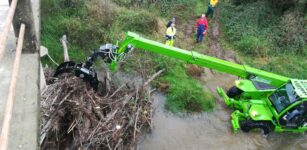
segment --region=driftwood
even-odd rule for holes
[[[41,105],[42,109],[41,116],[42,120],[41,131],[41,149],[81,149],[79,150],[88,149],[98,150],[111,149],[135,149],[138,138],[139,139],[141,131],[151,130],[152,124],[152,103],[150,97],[151,91],[147,87],[153,79],[164,71],[160,71],[152,76],[139,87],[131,86],[126,86],[128,83],[117,86],[110,82],[110,94],[104,95],[100,95],[93,91],[90,86],[79,78],[66,75],[61,77],[54,83],[49,85],[42,95]]]

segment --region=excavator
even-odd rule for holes
[[[96,90],[103,84],[98,79],[97,74],[93,66],[96,59],[101,58],[105,63],[109,64],[110,70],[116,70],[118,64],[125,59],[126,55],[131,52],[136,48],[171,57],[194,64],[237,76],[239,77],[231,88],[226,93],[222,88],[217,87],[217,92],[224,101],[227,106],[234,109],[231,115],[231,122],[234,133],[240,129],[244,132],[248,132],[255,129],[261,129],[265,135],[272,131],[279,132],[303,132],[307,130],[307,80],[292,79],[287,77],[251,67],[247,65],[243,65],[227,61],[195,52],[182,49],[170,46],[151,40],[144,38],[137,34],[132,32],[127,32],[126,38],[122,41],[121,46],[110,44],[103,45],[99,48],[94,50],[84,63],[77,63],[73,61],[65,62],[59,65],[55,72],[54,76],[56,77],[64,73],[71,73],[87,82]]]

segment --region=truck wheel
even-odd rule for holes
[[[241,94],[244,92],[235,86],[231,87],[227,92],[227,96],[231,98],[234,98],[241,95]]]
[[[252,120],[248,120],[240,122],[240,126],[242,131],[244,132],[248,132],[253,129],[262,129],[264,134],[266,135],[270,133],[272,130],[272,124],[269,122],[254,121]]]

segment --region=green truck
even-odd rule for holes
[[[235,81],[235,85],[226,92],[218,86],[217,91],[224,100],[226,105],[235,109],[231,116],[231,123],[234,131],[236,132],[240,129],[245,132],[258,128],[263,130],[264,134],[268,134],[270,131],[281,132],[285,131],[296,132],[303,132],[307,130],[307,80],[302,80],[294,79],[257,69],[246,65],[242,65],[208,56],[194,51],[189,51],[174,47],[168,46],[164,44],[144,38],[132,32],[128,32],[125,39],[120,46],[109,44],[104,45],[94,51],[92,55],[83,63],[78,64],[72,61],[61,64],[55,72],[55,76],[67,72],[72,72],[77,76],[82,78],[93,86],[94,89],[98,89],[101,83],[98,80],[97,75],[92,66],[96,58],[102,58],[105,62],[110,64],[111,69],[116,70],[116,65],[123,60],[127,53],[131,52],[135,48],[145,50],[167,56],[179,59],[191,64],[195,64],[202,67],[205,67],[240,77],[240,79]]]

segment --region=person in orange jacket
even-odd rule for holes
[[[218,0],[210,0],[206,14],[206,15],[208,18],[210,14],[211,18],[213,18],[213,14],[215,10],[216,6],[218,2]]]
[[[207,34],[206,33],[208,29],[208,22],[206,18],[206,15],[204,14],[203,13],[199,19],[197,19],[196,28],[197,33],[196,38],[196,42],[201,44],[203,39],[203,36]]]

